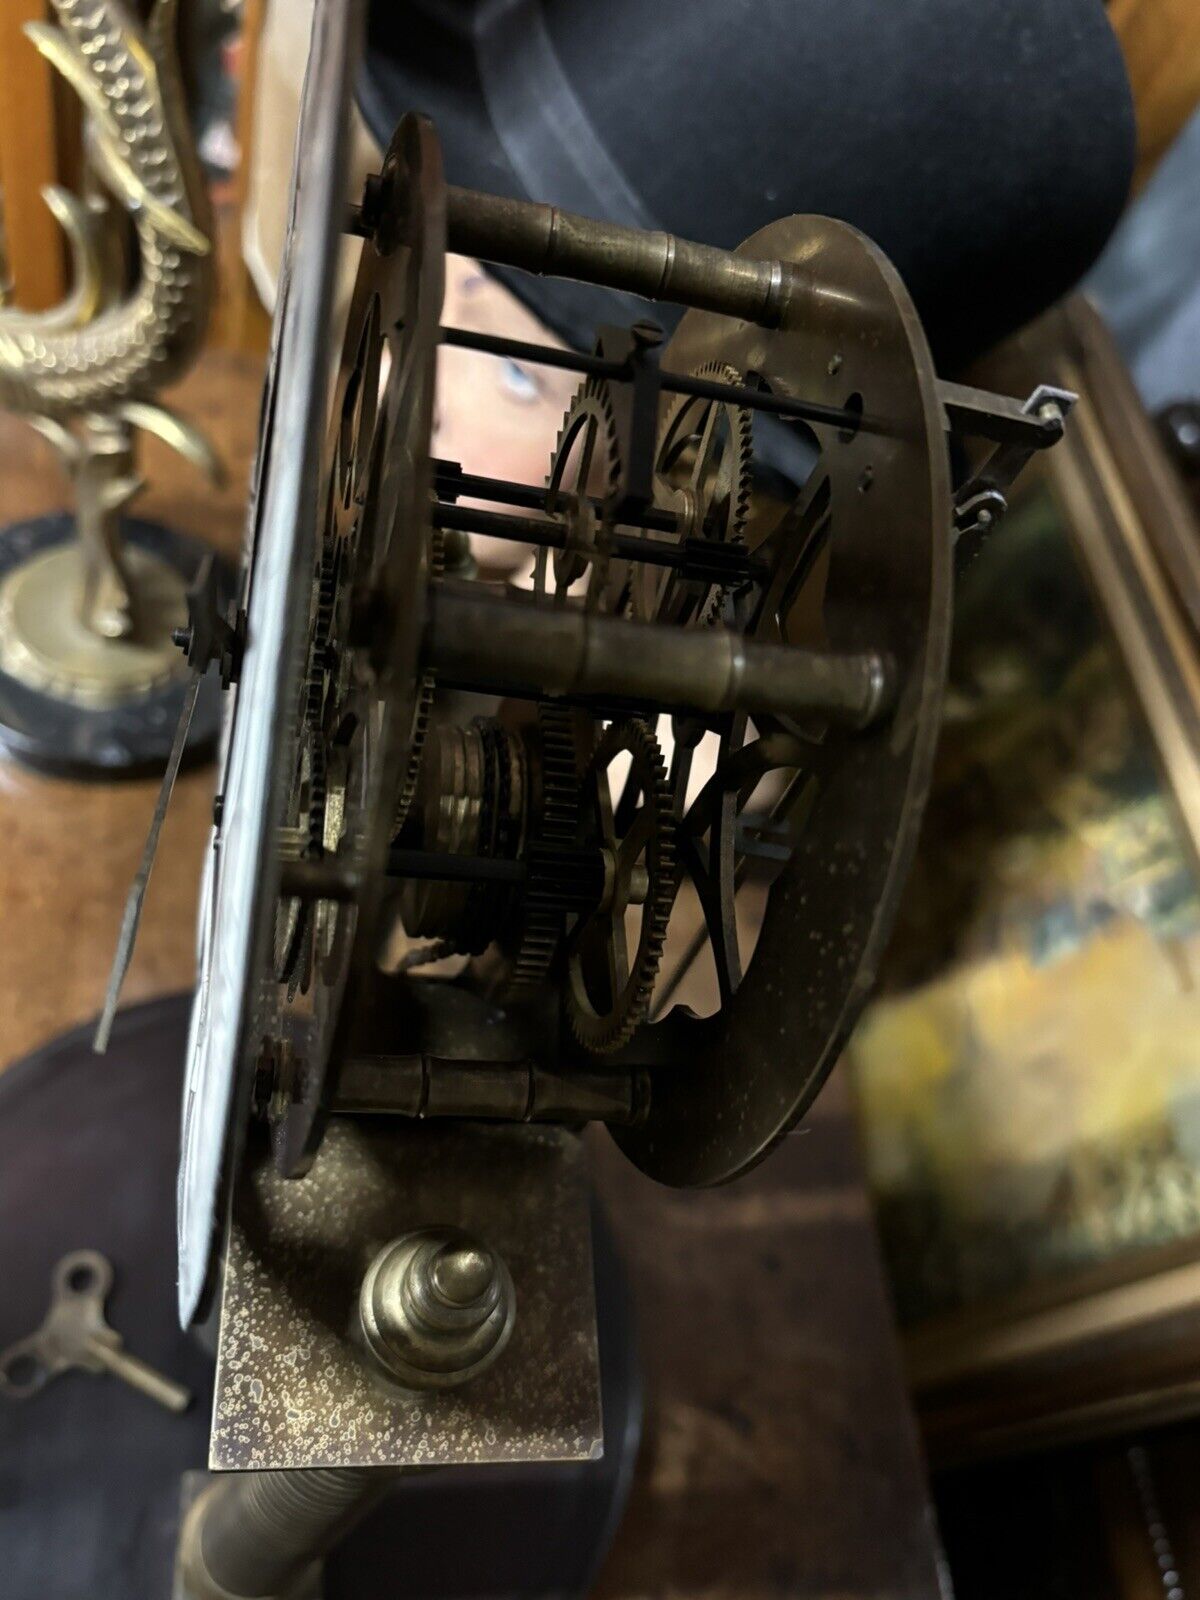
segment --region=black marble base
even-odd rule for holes
[[[119,705],[102,708],[78,706],[33,689],[0,670],[0,751],[39,771],[58,777],[107,780],[156,774],[165,768],[186,687],[186,679]],[[22,563],[75,537],[73,519],[65,511],[21,522],[0,530],[0,580]],[[122,524],[126,540],[174,567],[189,584],[208,549],[202,542],[154,523],[128,517]],[[223,712],[223,693],[214,673],[201,684],[185,760],[194,763],[210,757],[216,748]],[[232,570],[223,565],[223,580],[231,596],[234,580]]]

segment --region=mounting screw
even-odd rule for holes
[[[1062,407],[1057,401],[1047,400],[1038,407],[1037,414],[1038,418],[1044,425],[1047,436],[1056,440],[1062,436],[1065,428],[1065,415]]]
[[[515,1319],[515,1297],[511,1277],[502,1259],[482,1242],[455,1228],[425,1227],[392,1240],[375,1258],[362,1283],[358,1308],[360,1333],[369,1355],[385,1377],[412,1391],[454,1387],[478,1375],[497,1359],[511,1335]]]
[[[637,346],[642,349],[648,349],[655,348],[661,344],[665,336],[663,327],[651,319],[643,319],[631,324],[630,332]]]

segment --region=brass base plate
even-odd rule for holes
[[[30,689],[79,706],[106,708],[152,692],[187,675],[187,664],[171,638],[172,630],[186,624],[186,588],[181,574],[161,558],[133,545],[126,550],[132,595],[133,633],[122,639],[107,638],[86,627],[80,614],[85,570],[82,549],[76,541],[45,550],[8,573],[0,584],[0,669]]]
[[[266,1156],[247,1167],[236,1192],[225,1266],[209,1463],[214,1470],[588,1461],[603,1455],[589,1203],[580,1140],[554,1127],[369,1123],[334,1117],[310,1173],[302,1180],[282,1179]],[[479,1236],[503,1257],[513,1277],[517,1318],[510,1343],[494,1366],[463,1387],[403,1399],[375,1384],[350,1335],[360,1283],[372,1258],[387,1241],[415,1227],[436,1224],[461,1227]]]

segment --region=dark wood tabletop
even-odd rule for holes
[[[932,1515],[858,1159],[848,1094],[836,1075],[807,1124],[761,1169],[737,1186],[699,1194],[662,1190],[635,1174],[603,1135],[595,1140],[595,1174],[630,1275],[645,1367],[648,1420],[630,1504],[598,1583],[603,1600],[639,1596],[790,1596],[842,1600],[929,1600],[941,1592]],[[84,784],[53,781],[0,764],[0,903],[4,912],[0,1061],[10,1061],[95,1013],[101,1001],[124,899],[152,812],[156,783]],[[208,432],[229,467],[229,487],[216,492],[151,441],[143,463],[150,485],[137,510],[234,552],[241,539],[245,487],[257,421],[260,368],[253,358],[215,352],[169,397]],[[187,987],[193,976],[198,865],[211,811],[212,769],[183,775],[165,827],[125,996],[128,1002]],[[5,521],[62,507],[67,493],[49,450],[22,423],[0,416],[0,476]]]

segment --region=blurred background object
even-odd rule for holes
[[[1050,359],[1057,379],[1082,393],[1064,449],[1030,476],[998,537],[959,583],[948,708],[927,828],[880,994],[850,1049],[872,1189],[952,1570],[961,1595],[1188,1595],[1200,1580],[1200,1518],[1193,1491],[1200,1408],[1200,990],[1200,495],[1200,14],[1192,7],[1116,5],[1110,11],[1128,53],[1139,119],[1138,192],[1085,284],[1086,289],[986,357],[977,373],[995,384]]]
[[[1107,9],[1110,21],[1119,40],[1130,83],[1137,119],[1137,162],[1134,181],[1135,193],[1140,190],[1170,148],[1200,101],[1200,15],[1190,0],[1112,0]]]
[[[1200,827],[1200,639],[1195,628],[1200,530],[1102,324],[1082,298],[1055,312],[994,361],[1008,366],[1058,352],[1058,377],[1080,383],[1077,424],[1058,461],[1019,497],[1007,526],[960,581],[952,675],[930,822],[889,962],[888,990],[871,1007],[853,1045],[872,1180],[916,1381],[938,1449],[952,1454],[1103,1426],[1144,1413],[1153,1384],[1144,1361],[1122,1368],[1099,1335],[1135,1331],[1144,1356],[1148,1325],[1195,1291],[1170,1271],[1196,1248],[1200,1219],[1200,1151],[1194,1130],[1200,1099],[1200,1003],[1196,982],[1200,911],[1195,874]],[[1158,1375],[1156,1409],[1169,1408],[1171,1384],[1191,1381],[1191,1354],[1178,1347],[1183,1369]],[[1134,1315],[1117,1287],[1167,1273]],[[1038,1360],[1055,1363],[1054,1386],[1035,1385]],[[978,1414],[967,1405],[967,1379],[977,1381]],[[1066,1346],[1079,1368],[1067,1380]]]

